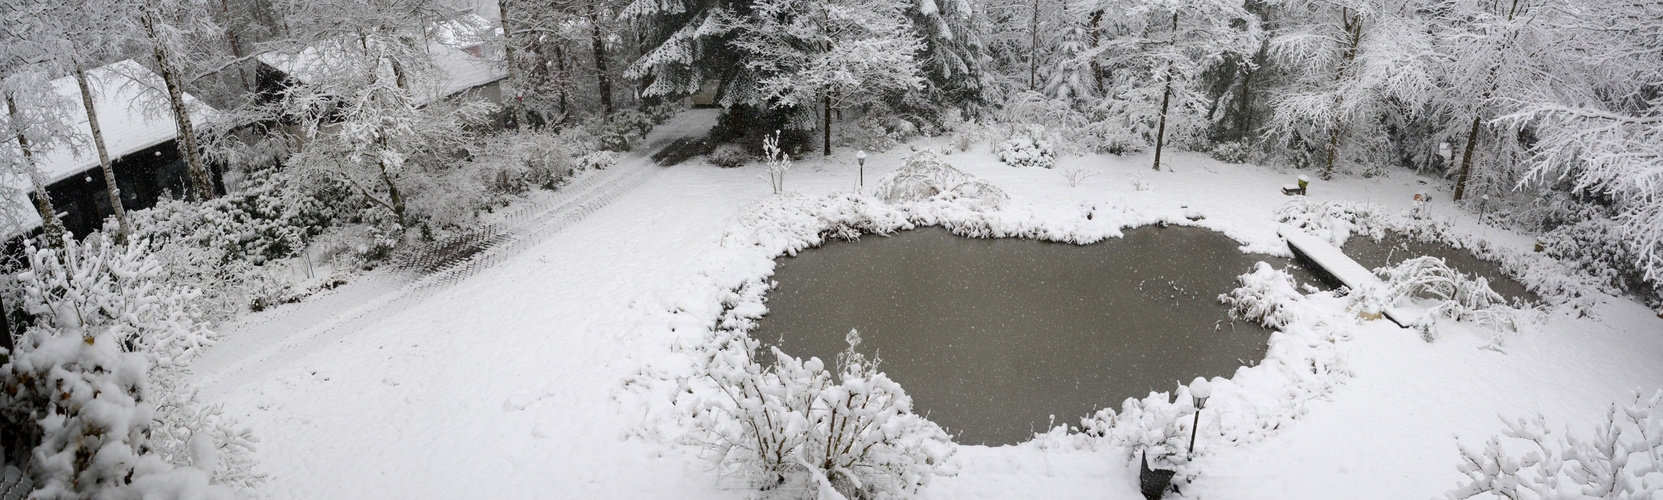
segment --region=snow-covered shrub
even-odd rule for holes
[[[1574,223],[1562,225],[1543,235],[1545,254],[1568,263],[1617,289],[1636,294],[1652,305],[1663,305],[1663,281],[1648,281],[1640,264],[1644,259],[1644,252],[1622,223],[1609,217],[1591,217]]]
[[[210,316],[222,319],[245,305],[281,303],[288,294],[288,284],[267,267],[269,262],[299,255],[313,237],[338,222],[344,205],[350,207],[350,202],[326,203],[323,198],[342,191],[327,189],[328,180],[318,176],[265,170],[249,173],[241,190],[204,202],[189,202],[164,198],[153,208],[129,212],[135,239],[151,242],[164,282],[199,289]]]
[[[199,203],[164,198],[153,208],[129,212],[135,239],[147,240],[159,246],[185,245],[204,249],[210,261],[191,263],[197,265],[223,264],[233,260],[246,260],[258,264],[295,255],[304,245],[307,237],[316,234],[333,221],[334,212],[302,184],[322,179],[304,179],[292,174],[266,170],[249,173],[242,190]]]
[[[847,337],[850,347],[840,355],[833,374],[817,357],[802,361],[771,347],[773,362],[762,365],[750,357],[758,343],[746,337],[728,348],[711,354],[701,376],[717,385],[724,397],[706,399],[693,406],[695,430],[687,439],[709,451],[709,458],[726,474],[747,478],[752,486],[783,498],[892,498],[917,492],[953,453],[953,445],[944,430],[911,411],[911,401],[902,388],[877,370],[878,360],[867,361],[856,349],[861,340],[853,330]]]
[[[963,200],[980,209],[998,209],[1008,201],[1009,197],[997,187],[950,166],[934,150],[923,150],[904,158],[902,167],[879,180],[875,185],[873,193],[887,202],[898,203],[925,201],[942,197],[955,200]]]
[[[1383,237],[1382,224],[1375,220],[1374,213],[1361,203],[1351,202],[1314,202],[1302,197],[1297,197],[1277,208],[1275,214],[1279,223],[1290,225],[1339,247],[1354,233],[1367,234],[1376,238]]]
[[[1272,329],[1282,328],[1298,318],[1297,304],[1303,296],[1298,292],[1296,280],[1286,271],[1273,268],[1263,261],[1256,263],[1253,271],[1237,277],[1241,286],[1226,294],[1219,295],[1217,300],[1231,307],[1229,313],[1232,320],[1245,320]]]
[[[1070,187],[1078,187],[1085,179],[1102,174],[1100,172],[1089,170],[1086,165],[1079,163],[1070,163],[1059,169],[1059,173],[1063,176],[1068,183]]]
[[[1248,163],[1255,151],[1253,147],[1248,141],[1242,140],[1225,142],[1214,145],[1209,154],[1213,158],[1224,163],[1237,164],[1241,164]]]
[[[650,133],[653,128],[660,120],[655,120],[653,116],[634,110],[622,110],[609,116],[592,119],[584,126],[598,138],[599,149],[615,152],[627,152]]]
[[[1374,271],[1383,279],[1383,286],[1373,290],[1356,290],[1356,305],[1366,313],[1377,314],[1399,299],[1412,298],[1434,301],[1434,305],[1429,308],[1428,315],[1445,317],[1459,321],[1474,323],[1497,332],[1517,329],[1518,311],[1508,306],[1504,298],[1490,288],[1485,277],[1471,278],[1450,268],[1442,258],[1424,256],[1406,260],[1394,266],[1379,268]],[[1430,338],[1431,332],[1429,328],[1426,333]]]
[[[576,162],[580,170],[602,170],[611,167],[617,163],[618,153],[610,150],[603,150],[590,153],[577,158]]]
[[[742,166],[751,161],[751,154],[742,146],[730,143],[726,143],[718,146],[708,154],[708,161],[715,166],[726,168],[733,168]]]
[[[762,144],[764,153],[764,160],[767,167],[767,178],[775,195],[784,193],[784,178],[786,173],[792,166],[791,157],[782,151],[779,145],[781,134],[777,131],[772,137],[765,137]]]
[[[1459,445],[1463,461],[1457,468],[1466,478],[1445,497],[1455,500],[1486,496],[1515,499],[1590,498],[1599,499],[1652,499],[1663,495],[1663,410],[1659,409],[1663,390],[1647,398],[1636,392],[1632,404],[1612,404],[1603,423],[1598,424],[1590,435],[1571,434],[1569,430],[1557,435],[1547,424],[1545,416],[1539,414],[1533,418],[1502,419],[1507,428],[1501,436],[1491,436],[1482,451]]]
[[[136,240],[121,246],[96,233],[80,244],[66,238],[62,249],[26,249],[31,269],[18,275],[24,292],[24,306],[36,319],[1,372],[0,409],[6,432],[17,432],[34,446],[28,470],[36,489],[33,498],[141,497],[152,498],[232,498],[229,488],[210,486],[210,477],[228,479],[247,489],[260,479],[249,471],[252,437],[221,416],[216,408],[197,405],[188,383],[186,363],[213,339],[194,303],[198,296],[194,290],[160,283],[160,263],[148,255],[147,244]],[[220,461],[218,449],[234,455]]]
[[[1039,125],[1032,125],[1006,139],[996,150],[996,156],[1003,162],[1014,167],[1035,167],[1050,168],[1054,166],[1057,154],[1051,141],[1045,139],[1044,127]]]
[[[1098,121],[1077,129],[1074,134],[1076,142],[1082,147],[1089,151],[1099,154],[1124,155],[1135,154],[1147,150],[1149,146],[1143,137],[1114,122],[1108,121]]]
[[[873,152],[886,151],[898,145],[902,138],[916,133],[916,127],[909,122],[896,118],[881,120],[875,117],[868,116],[835,129],[836,134],[835,145]],[[892,132],[890,126],[898,127],[900,129]]]

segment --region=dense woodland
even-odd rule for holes
[[[985,142],[1013,164],[1048,166],[1056,155],[1149,155],[1151,169],[1163,169],[1174,150],[1204,153],[1225,162],[1283,165],[1322,179],[1408,170],[1453,187],[1453,204],[1497,226],[1539,235],[1543,251],[1650,305],[1663,300],[1663,2],[1633,0],[534,0],[471,4],[437,0],[0,0],[0,90],[5,99],[0,167],[5,199],[32,201],[0,207],[6,235],[28,234],[3,293],[12,343],[36,345],[4,374],[9,393],[0,397],[10,454],[18,436],[65,454],[31,472],[46,498],[77,497],[100,487],[131,487],[134,469],[175,484],[250,485],[246,459],[220,459],[207,473],[185,471],[204,454],[189,436],[210,426],[221,452],[236,455],[239,436],[208,408],[181,401],[156,411],[182,435],[142,430],[147,420],[88,413],[68,424],[38,428],[23,407],[39,408],[67,380],[47,358],[78,350],[121,369],[88,369],[69,378],[75,390],[124,392],[126,409],[142,411],[145,390],[163,394],[183,377],[169,360],[189,358],[211,322],[296,299],[329,283],[285,283],[264,266],[300,255],[360,270],[469,229],[527,192],[557,188],[577,171],[607,166],[700,92],[712,92],[722,115],[707,142],[713,162],[738,164],[761,154],[767,135],[784,151],[808,159],[846,149],[881,150],[918,136],[949,136],[960,149]],[[186,194],[143,210],[126,210],[112,191],[113,218],[101,235],[65,235],[34,159],[51,150],[103,154],[96,124],[90,141],[73,130],[87,112],[82,102],[52,91],[52,79],[77,78],[86,103],[88,70],[132,58],[161,77],[139,108],[174,121],[190,181]],[[508,73],[499,100],[437,96],[427,84],[444,78],[431,50],[434,43],[477,44],[482,57]],[[273,85],[262,57],[313,57],[307,79]],[[94,463],[71,445],[83,435],[112,436],[103,447],[126,449],[132,458]],[[186,119],[187,92],[217,109],[205,122]],[[151,356],[151,365],[122,358],[135,352]]]

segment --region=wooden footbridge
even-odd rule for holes
[[[1287,242],[1291,251],[1301,260],[1311,263],[1319,274],[1325,274],[1342,284],[1352,289],[1357,289],[1367,286],[1379,286],[1384,283],[1371,271],[1344,254],[1340,249],[1319,238],[1309,235],[1298,229],[1284,225],[1278,232]],[[1407,328],[1420,322],[1426,314],[1425,309],[1412,305],[1393,305],[1382,311],[1385,316],[1400,326]]]

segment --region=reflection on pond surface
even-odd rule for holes
[[[1286,259],[1241,253],[1235,240],[1205,229],[1149,227],[1127,230],[1125,237],[1085,246],[1014,239],[967,239],[938,228],[924,228],[887,237],[868,236],[857,242],[835,242],[780,259],[766,315],[754,335],[797,356],[834,360],[849,329],[859,329],[864,340],[860,351],[883,357],[881,368],[914,398],[914,410],[948,429],[960,443],[997,445],[1023,442],[1052,422],[1071,424],[1103,407],[1118,407],[1124,399],[1172,389],[1196,376],[1231,376],[1239,366],[1256,364],[1265,354],[1268,331],[1255,325],[1231,322],[1217,296],[1236,287],[1235,279],[1261,260],[1279,268],[1291,265]],[[1314,278],[1298,268],[1294,275],[1306,283]]]

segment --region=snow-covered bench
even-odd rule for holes
[[[1282,226],[1278,232],[1284,238],[1295,255],[1309,261],[1318,267],[1319,271],[1327,273],[1349,288],[1358,289],[1367,286],[1382,286],[1383,282],[1371,271],[1344,254],[1341,250],[1321,239],[1307,234],[1291,226]],[[1410,304],[1389,306],[1383,311],[1384,315],[1400,326],[1407,328],[1419,323],[1427,312],[1422,308]]]

